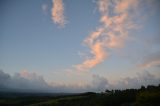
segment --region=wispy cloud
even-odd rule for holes
[[[45,15],[46,13],[47,15],[48,9],[48,5],[46,4],[42,4],[42,6],[41,7]]]
[[[90,47],[91,51],[90,51],[93,56],[94,57],[92,57],[89,59],[88,59],[81,64],[74,66],[79,70],[86,70],[95,66],[99,63],[103,61],[108,55],[104,49],[103,44],[102,42],[96,42],[95,44],[93,39],[95,39],[101,34],[103,30],[102,29],[98,29],[97,31],[92,33],[90,37],[85,40],[86,44]]]
[[[134,6],[135,9],[138,4],[138,0],[119,0],[121,1],[117,1],[117,6],[116,4],[115,11],[118,13],[123,12],[127,12],[130,7],[133,6]]]
[[[65,17],[64,14],[64,5],[62,0],[52,0],[53,4],[52,11],[52,19],[54,23],[59,25],[60,27],[64,27],[66,23]]]
[[[140,68],[146,69],[149,68],[157,66],[160,66],[160,52],[155,52],[157,53],[153,53],[144,57],[141,63],[140,65],[139,63]]]
[[[75,65],[75,68],[79,70],[89,70],[89,69],[94,67],[98,64],[105,60],[109,55],[108,49],[114,49],[123,47],[126,39],[127,39],[128,35],[130,30],[133,29],[137,28],[137,26],[136,22],[132,19],[135,14],[134,13],[138,6],[138,0],[121,0],[117,1],[105,0],[98,0],[97,4],[98,6],[99,11],[101,15],[100,18],[100,26],[87,37],[84,41],[85,44],[90,48],[91,58],[88,58],[84,60],[81,64]],[[132,10],[132,14],[128,11]]]

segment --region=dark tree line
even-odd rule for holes
[[[107,100],[106,103],[106,105],[115,105],[120,106],[118,105],[133,106],[160,106],[160,83],[158,86],[148,85],[147,87],[143,86],[142,85],[140,89],[134,89],[118,90],[106,90],[104,94],[107,95],[106,98],[106,100],[109,99],[110,101],[108,102]]]

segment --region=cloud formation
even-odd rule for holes
[[[143,86],[152,85],[158,85],[160,82],[160,78],[159,78],[152,74],[147,71],[142,71],[144,72],[138,73],[134,76],[132,77],[127,77],[119,79],[115,81],[114,82],[114,83],[110,81],[106,78],[98,75],[92,75],[92,81],[89,83],[83,85],[81,84],[82,85],[76,84],[72,85],[62,84],[59,86],[54,86],[61,90],[67,92],[84,92],[88,91],[101,92],[106,90],[107,89],[111,90],[114,89],[125,89],[136,88],[140,88],[143,84]]]
[[[152,67],[159,66],[160,68],[160,52],[155,52],[157,53],[153,53],[144,57],[144,59],[143,59],[141,64],[139,66],[144,69],[151,68]]]
[[[54,23],[59,25],[61,27],[65,27],[63,26],[67,23],[66,22],[64,14],[64,5],[62,0],[52,0],[53,4],[52,11],[52,19]]]
[[[48,5],[46,4],[42,4],[42,6],[41,7],[45,15],[46,13],[47,15],[48,9]]]
[[[133,77],[128,77],[120,79],[116,82],[115,83],[110,85],[110,88],[115,89],[119,89],[134,88],[140,88],[143,84],[144,86],[151,85],[158,85],[160,82],[160,78],[156,77],[154,77],[156,76],[152,74],[147,71],[144,71],[140,73],[137,73],[137,75]]]
[[[134,77],[130,77],[122,78],[118,80],[113,83],[101,76],[97,75],[92,75],[92,81],[90,82],[83,83],[69,84],[64,83],[58,84],[56,83],[58,82],[47,83],[43,77],[44,76],[39,76],[38,74],[34,73],[30,73],[27,71],[23,71],[19,73],[17,73],[12,76],[7,73],[0,71],[0,91],[10,91],[29,92],[72,92],[72,93],[93,91],[96,92],[101,92],[106,90],[107,89],[119,89],[136,88],[140,88],[142,84],[143,85],[146,86],[151,84],[154,85],[158,85],[160,82],[160,78],[158,78],[147,71],[142,71],[144,72],[139,73],[135,76]]]
[[[16,73],[12,76],[0,70],[0,90],[6,90],[13,91],[11,90],[15,91],[14,90],[29,92],[31,91],[38,92],[47,92],[53,89],[50,88],[52,87],[50,86],[49,86],[43,78],[43,77],[38,75],[35,73],[30,73],[26,71],[23,71],[19,73]]]
[[[131,29],[136,29],[137,27],[137,25],[135,21],[134,23],[133,16],[135,15],[134,13],[138,6],[138,0],[120,0],[116,1],[106,0],[98,0],[97,4],[98,6],[99,11],[101,15],[100,18],[100,26],[94,31],[84,40],[84,44],[88,46],[90,48],[90,52],[92,56],[90,58],[86,58],[81,64],[75,65],[75,68],[79,70],[88,70],[94,67],[98,64],[102,62],[109,56],[109,51],[107,50],[110,50],[123,47],[126,40]],[[128,12],[132,10],[132,13]]]

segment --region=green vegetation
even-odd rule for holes
[[[105,92],[99,93],[94,93],[90,92],[81,94],[61,96],[34,96],[7,98],[0,98],[0,106],[160,106],[160,85],[158,86],[147,86],[146,89],[143,85],[140,89],[133,89],[119,90],[115,90],[109,91],[111,90],[106,90]]]
[[[138,92],[137,98],[135,104],[135,106],[160,106],[160,87],[156,88],[158,87],[153,86],[149,86],[148,85],[147,90],[143,91],[139,93]]]

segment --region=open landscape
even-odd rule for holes
[[[160,0],[0,0],[0,106],[160,106]]]
[[[117,90],[113,90],[111,91],[107,90],[104,92],[98,93],[90,92],[75,94],[65,94],[61,93],[57,94],[51,93],[17,93],[9,92],[11,93],[4,92],[0,94],[0,105],[3,106],[159,106],[160,104],[160,100],[159,102],[160,96],[160,85],[158,86],[154,86],[150,85],[145,88],[143,85],[140,89],[135,89]]]

